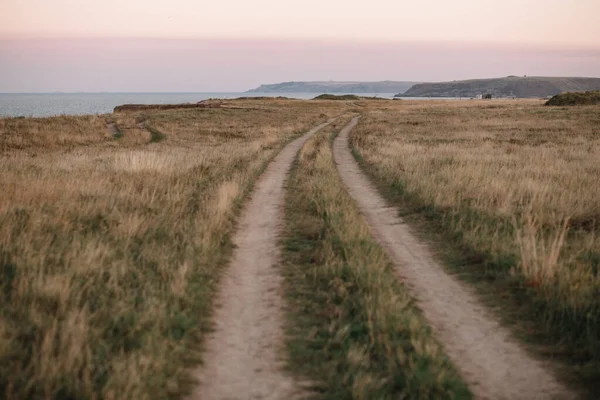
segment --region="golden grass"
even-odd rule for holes
[[[352,144],[368,171],[414,209],[437,219],[437,225],[446,231],[463,249],[482,262],[479,271],[500,280],[508,279],[515,290],[527,296],[525,302],[540,323],[545,326],[547,335],[563,342],[555,351],[566,352],[574,363],[593,375],[600,362],[600,212],[600,107],[556,108],[544,107],[540,101],[448,102],[402,102],[377,110],[372,109],[353,133]],[[565,351],[566,341],[572,346]]]
[[[340,106],[305,102],[252,102],[254,109],[243,109],[175,110],[98,116],[0,120],[0,347],[0,398],[118,399],[164,399],[184,393],[188,363],[197,362],[197,348],[208,325],[212,294],[231,247],[229,240],[240,201],[247,194],[259,172],[284,144],[296,135],[340,112]],[[123,136],[116,140],[106,123],[115,122]],[[153,142],[149,127],[164,136],[160,142]]]
[[[109,134],[105,127],[105,119],[100,116],[84,116],[75,118],[67,116],[59,116],[52,118],[12,118],[0,119],[0,131],[2,135],[0,142],[0,151],[19,150],[42,147],[55,149],[60,148],[97,143],[106,140]],[[68,125],[68,129],[63,128]]]
[[[291,176],[286,203],[287,225],[285,244],[287,295],[290,306],[288,342],[292,363],[296,370],[315,380],[320,393],[316,398],[350,398],[354,399],[397,398],[425,399],[438,398],[470,398],[470,393],[436,342],[414,306],[405,288],[399,284],[386,254],[375,242],[368,227],[342,182],[335,167],[328,135],[335,129],[329,127],[307,142],[301,151]]]

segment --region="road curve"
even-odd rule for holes
[[[199,382],[189,400],[235,400],[257,399],[290,400],[296,398],[300,393],[293,379],[284,373],[284,359],[282,352],[284,343],[281,288],[282,280],[276,268],[279,259],[278,238],[283,222],[284,183],[295,156],[304,143],[315,133],[334,121],[330,120],[317,126],[301,137],[288,144],[275,158],[258,180],[249,200],[242,211],[233,241],[236,246],[231,262],[223,277],[217,298],[214,319],[215,329],[206,339],[203,365],[193,373]]]
[[[343,181],[365,217],[375,237],[392,257],[399,277],[410,289],[425,317],[450,358],[458,368],[476,398],[496,400],[503,399],[570,399],[575,397],[552,376],[543,362],[534,359],[513,340],[508,332],[483,306],[470,288],[444,272],[443,268],[434,260],[428,247],[417,239],[399,217],[396,209],[388,206],[360,169],[350,152],[348,135],[358,122],[357,116],[341,131],[334,143],[334,158]]]

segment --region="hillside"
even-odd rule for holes
[[[341,81],[309,81],[305,82],[285,82],[273,84],[264,84],[254,89],[247,91],[249,93],[392,93],[403,92],[407,90],[417,82],[393,81],[367,82]]]
[[[559,94],[553,97],[544,104],[551,106],[564,106],[587,105],[600,105],[600,91],[588,91],[586,92],[572,92]]]
[[[397,95],[397,97],[474,97],[485,94],[490,94],[494,97],[511,97],[524,98],[549,97],[560,93],[596,90],[600,90],[600,78],[554,77],[522,77],[511,76],[503,78],[482,79],[446,82],[416,84],[406,91]]]

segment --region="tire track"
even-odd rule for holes
[[[396,266],[397,273],[410,289],[425,317],[450,358],[459,369],[477,399],[568,399],[576,398],[549,373],[543,362],[534,359],[511,339],[510,335],[476,298],[471,289],[444,272],[443,268],[434,260],[427,246],[412,235],[409,229],[398,216],[395,208],[389,207],[361,171],[350,152],[348,134],[359,123],[356,117],[343,130],[334,141],[334,159],[342,179],[367,221],[375,237],[389,253]]]
[[[295,156],[304,143],[314,134],[335,120],[335,118],[314,128],[289,144],[278,154],[258,180],[249,200],[241,214],[237,231],[233,239],[236,246],[231,262],[225,274],[217,297],[214,317],[215,329],[207,338],[205,343],[204,364],[194,374],[200,383],[191,395],[190,400],[293,399],[301,394],[293,379],[284,373],[284,357],[280,354],[284,343],[281,288],[282,279],[275,265],[279,260],[278,238],[283,222],[284,183]]]

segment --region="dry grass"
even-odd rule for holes
[[[369,229],[341,181],[333,161],[328,135],[335,129],[328,128],[307,142],[301,151],[291,177],[286,203],[287,231],[285,242],[287,293],[290,306],[289,323],[289,347],[294,368],[314,380],[320,394],[315,398],[344,399],[379,399],[408,398],[413,399],[470,398],[469,391],[447,359],[441,348],[431,337],[429,330],[416,310],[405,288],[399,284],[386,254],[375,242]]]
[[[176,110],[103,116],[0,120],[0,347],[0,397],[8,399],[27,398],[86,399],[164,399],[178,396],[185,390],[186,364],[197,361],[194,350],[208,327],[212,293],[231,246],[229,240],[238,206],[262,169],[287,140],[340,112],[337,105],[282,101],[259,104],[253,100],[254,110]],[[112,120],[123,136],[117,139],[106,125]],[[153,141],[154,130],[163,136],[160,142]]]
[[[495,101],[491,103],[462,101],[458,102],[404,102],[369,112],[352,135],[352,144],[366,169],[396,195],[399,200],[413,211],[434,218],[436,223],[468,256],[480,274],[503,285],[507,283],[545,332],[545,336],[554,338],[554,353],[566,355],[592,385],[597,384],[600,361],[600,232],[600,107],[558,108],[544,107],[540,101]]]
[[[50,149],[67,148],[80,145],[89,145],[105,141],[109,136],[105,126],[105,118],[98,116],[85,116],[76,118],[65,116],[60,116],[52,118],[14,118],[0,119],[0,152],[5,154],[13,150],[19,150],[41,148]]]

